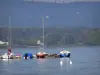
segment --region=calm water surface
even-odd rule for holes
[[[100,47],[75,47],[71,48],[65,48],[68,49],[71,53],[71,57],[70,59],[66,58],[57,58],[53,59],[53,58],[44,59],[40,59],[24,60],[25,59],[17,60],[8,60],[10,61],[4,60],[0,60],[0,75],[100,75]],[[32,52],[34,54],[39,51],[40,51],[39,49],[31,48],[14,48],[13,51],[15,53],[20,53],[22,54],[26,52]],[[58,52],[62,49],[60,48],[54,48],[50,49],[45,49],[46,52],[51,53],[60,53]],[[4,49],[0,49],[0,54],[2,54],[6,52],[8,50]],[[64,64],[60,64],[61,60],[63,63]],[[70,60],[73,63],[71,64],[70,65]]]

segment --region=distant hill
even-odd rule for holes
[[[47,15],[50,17],[47,19],[45,19],[45,27],[55,26],[58,27],[75,27],[79,26],[92,27],[92,28],[96,27],[100,27],[100,2],[78,2],[63,4],[48,3],[30,2],[19,0],[0,0],[0,24],[1,28],[3,26],[8,26],[8,16],[11,16],[12,18],[12,26],[15,27],[30,27],[34,26],[38,27],[42,27],[41,23],[41,18],[40,18],[41,16],[45,17]]]

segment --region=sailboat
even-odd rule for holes
[[[71,55],[69,51],[68,51],[63,48],[62,52],[61,50],[60,52],[60,56],[59,54],[60,58],[69,57],[71,56],[69,55]],[[62,37],[65,38],[65,37],[66,36]],[[61,38],[61,40],[62,40],[62,39]]]
[[[42,44],[40,40],[37,41],[37,45],[38,44],[43,46],[43,50],[44,48],[44,17],[42,17],[42,21],[43,33],[43,40]],[[48,54],[47,53],[43,51],[39,51],[41,52],[36,53],[37,58],[46,58],[44,57]],[[48,16],[45,17],[48,18]]]
[[[0,57],[3,59],[10,59],[12,55],[14,55],[11,50],[11,16],[9,16],[9,28],[8,26],[9,31],[7,32],[9,32],[8,45],[8,53],[6,53]]]
[[[60,50],[60,56],[61,58],[66,57],[70,57],[70,52],[66,50],[62,50],[61,52]]]

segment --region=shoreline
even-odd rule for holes
[[[65,48],[68,47],[66,48],[71,47],[69,48],[74,47],[94,47],[98,46],[99,48],[100,45],[68,45],[64,46],[48,46],[44,48]],[[40,46],[23,46],[19,45],[21,46],[12,46],[12,48],[40,48]],[[5,46],[0,46],[0,49],[7,49],[9,47]]]

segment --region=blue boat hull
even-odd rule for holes
[[[70,53],[66,54],[60,54],[60,58],[66,57],[70,57]]]
[[[33,57],[32,53],[26,53],[22,56],[26,58],[24,59],[28,59],[28,58],[32,59]]]

